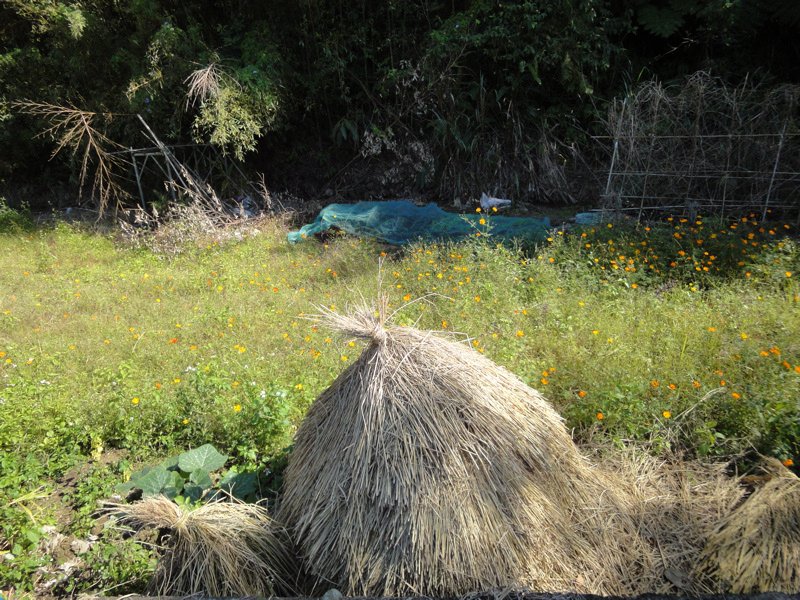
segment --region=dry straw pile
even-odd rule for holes
[[[369,340],[366,350],[314,403],[297,433],[278,516],[293,533],[308,572],[325,585],[334,585],[349,596],[455,595],[504,586],[528,586],[534,589],[623,594],[693,587],[687,574],[702,545],[703,533],[719,517],[722,508],[738,497],[733,483],[726,487],[719,472],[663,475],[668,470],[653,462],[620,460],[616,474],[596,468],[578,451],[558,414],[539,393],[468,346],[413,328],[386,326],[381,311],[363,307],[347,317],[326,310],[320,320],[343,335]]]
[[[276,526],[262,506],[233,502],[210,502],[192,510],[180,507],[166,497],[158,496],[128,505],[122,504],[113,505],[108,508],[123,523],[138,528],[154,529],[169,531],[170,538],[150,585],[150,591],[162,596],[201,594],[217,597],[250,595],[255,596],[293,595],[295,591],[293,584],[296,574],[295,561],[289,550],[290,545],[282,529]]]
[[[736,593],[749,593],[767,591],[790,593],[800,593],[800,479],[773,458],[763,463],[767,481],[744,502],[720,521],[716,529],[709,537],[703,553],[700,571],[710,577],[719,581],[725,591]]]
[[[458,596],[501,587],[621,595],[652,593],[688,594],[765,591],[800,592],[800,481],[777,463],[780,473],[742,503],[743,488],[718,465],[659,460],[640,451],[597,448],[584,456],[574,444],[559,415],[539,393],[465,344],[408,327],[387,327],[385,305],[376,311],[365,306],[346,316],[324,310],[319,319],[343,335],[368,340],[366,350],[313,404],[297,433],[279,506],[278,520],[289,528],[293,541],[257,506],[217,501],[188,512],[163,497],[115,507],[129,524],[172,531],[152,587],[161,594],[260,595],[315,593],[335,586],[347,596]]]

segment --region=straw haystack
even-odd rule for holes
[[[291,529],[308,571],[324,586],[336,586],[346,595],[381,596],[426,595],[461,595],[470,591],[508,586],[529,586],[536,589],[615,593],[636,589],[635,581],[652,568],[650,552],[638,534],[637,507],[627,491],[617,489],[618,479],[601,473],[579,454],[560,417],[538,392],[467,346],[409,327],[387,327],[370,309],[361,309],[350,317],[327,312],[322,320],[344,335],[368,339],[366,350],[313,404],[298,431],[287,471],[278,518]]]
[[[166,543],[166,553],[162,556],[150,585],[150,591],[162,596],[201,594],[217,597],[230,596],[258,596],[293,595],[295,591],[296,562],[289,551],[290,545],[284,531],[273,523],[262,506],[235,502],[211,502],[194,509],[187,509],[162,496],[156,496],[131,504],[113,504],[109,510],[123,523],[137,528],[158,529],[169,533]]]
[[[739,593],[768,592],[800,593],[800,479],[775,459],[767,459],[763,466],[766,482],[760,487],[738,507],[723,519],[708,540],[703,553],[699,571],[719,581],[723,591]]]

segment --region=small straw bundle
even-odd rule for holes
[[[723,519],[709,537],[700,562],[699,571],[720,582],[726,592],[737,593],[767,592],[800,593],[800,479],[775,459],[766,459],[763,468],[769,479],[738,507]]]
[[[594,457],[614,479],[615,486],[626,493],[633,508],[632,515],[638,526],[640,538],[647,544],[645,559],[646,569],[636,569],[636,576],[629,576],[623,595],[656,594],[698,595],[714,593],[718,588],[716,582],[708,577],[694,572],[698,558],[711,531],[741,500],[744,492],[736,480],[727,474],[725,464],[688,461],[679,457],[657,458],[636,447],[612,448],[603,446],[592,448]]]
[[[169,530],[171,535],[165,555],[161,559],[150,585],[151,591],[161,595],[189,595],[199,593],[212,596],[270,596],[294,593],[295,560],[287,550],[290,546],[283,530],[275,526],[263,506],[237,502],[210,502],[192,510],[184,509],[162,495],[128,505],[115,504],[108,507],[123,523],[138,528]]]
[[[557,413],[542,396],[506,370],[462,344],[411,328],[384,326],[383,312],[363,307],[350,316],[324,311],[319,320],[342,333],[370,341],[362,355],[315,401],[298,430],[277,518],[290,527],[308,570],[323,585],[334,585],[347,595],[380,596],[427,595],[461,595],[467,592],[509,586],[528,586],[541,590],[567,590],[615,594],[631,589],[652,560],[638,533],[637,504],[616,489],[617,479],[596,470],[579,453]]]

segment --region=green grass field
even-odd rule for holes
[[[792,224],[756,222],[752,217],[724,224],[676,219],[644,226],[615,224],[554,235],[538,248],[498,247],[491,238],[491,216],[478,236],[458,243],[418,245],[399,250],[345,237],[288,245],[285,225],[269,219],[258,223],[259,234],[224,242],[198,240],[173,257],[131,247],[118,237],[64,224],[36,229],[6,211],[0,231],[0,590],[23,592],[57,577],[58,552],[51,547],[57,533],[89,544],[68,554],[83,566],[50,589],[64,594],[90,588],[115,594],[140,590],[154,564],[151,550],[95,523],[97,501],[107,497],[140,466],[206,443],[215,444],[240,470],[256,470],[273,490],[279,485],[279,466],[308,405],[361,350],[361,342],[338,339],[305,318],[321,305],[345,311],[349,303],[387,293],[398,324],[430,328],[456,336],[541,391],[560,410],[578,440],[605,436],[617,443],[636,442],[655,452],[678,452],[722,458],[759,451],[792,465],[800,459],[800,252]]]

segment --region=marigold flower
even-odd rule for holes
[[[660,386],[660,382],[659,381],[654,379],[650,381],[650,386],[653,388],[657,388]]]
[[[605,419],[605,416],[603,412],[598,411],[596,414],[596,419],[599,421],[601,421]]]
[[[741,398],[741,396],[740,394],[736,392],[732,392],[731,394],[732,398],[737,400]]]
[[[701,383],[699,381],[695,380],[692,381],[692,386],[696,389],[701,387]]]
[[[672,383],[671,382],[668,386],[669,389],[672,390],[676,390],[677,387],[676,384]]]
[[[669,419],[673,416],[672,415],[671,411],[667,410],[664,410],[662,413],[662,417],[665,419]]]
[[[580,398],[584,398],[587,394],[587,392],[583,390],[579,390],[578,393],[577,393]]]
[[[794,462],[793,459],[789,458],[786,458],[782,463],[784,466],[788,468],[794,466]]]

